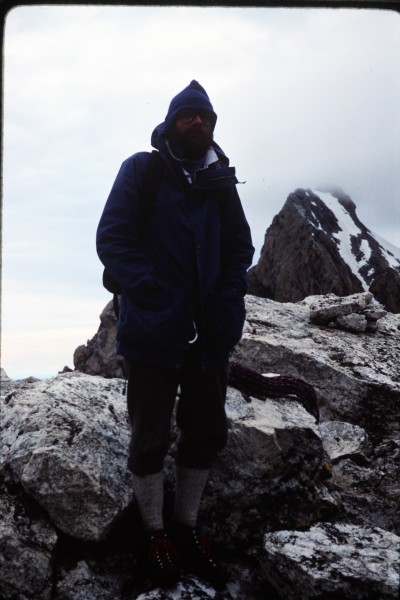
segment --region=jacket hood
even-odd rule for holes
[[[207,92],[196,80],[192,80],[189,85],[180,92],[171,100],[167,114],[165,118],[165,124],[167,130],[173,125],[180,111],[186,109],[198,111],[207,111],[212,117],[213,122],[211,127],[214,129],[217,118]]]

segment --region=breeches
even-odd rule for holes
[[[179,387],[180,391],[176,411],[176,421],[179,432],[177,447],[176,463],[181,466],[202,469],[209,468],[217,452],[225,446],[227,441],[227,421],[225,411],[225,402],[227,386],[227,368],[219,368],[205,372],[201,372],[197,345],[189,349],[181,371],[175,371],[137,362],[128,361],[128,410],[132,432],[128,464],[131,471],[137,475],[145,475],[158,472],[163,469],[163,463],[170,445],[170,434],[173,411]]]

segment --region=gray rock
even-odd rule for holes
[[[13,381],[8,376],[3,368],[1,368],[0,373],[0,398],[4,398],[6,395],[10,393],[14,386],[13,385]]]
[[[345,330],[351,331],[357,333],[364,332],[368,329],[368,324],[367,320],[364,315],[356,314],[349,314],[349,315],[338,317],[335,322],[337,326]]]
[[[310,306],[316,303],[317,298],[313,296],[297,303],[281,303],[249,296],[246,300],[247,320],[243,336],[234,353],[234,358],[262,373],[270,372],[286,374],[306,380],[315,387],[320,400],[322,420],[344,421],[359,425],[368,431],[372,427],[375,433],[384,436],[399,430],[400,382],[398,345],[400,340],[400,316],[389,313],[379,321],[377,331],[372,335],[366,332],[355,335],[351,332],[320,326],[309,321]]]
[[[374,298],[370,292],[362,293],[344,297],[338,297],[332,294],[322,297],[317,297],[317,299],[311,302],[311,298],[305,299],[310,305],[310,321],[316,324],[339,328],[356,333],[361,333],[367,331],[372,332],[377,331],[378,327],[377,321],[386,315],[387,311],[383,310],[381,306],[375,302]]]
[[[324,325],[339,317],[343,317],[351,314],[360,312],[370,305],[373,299],[373,295],[368,292],[341,297],[336,296],[332,293],[327,296],[318,297],[310,304],[310,320],[315,323]]]
[[[10,379],[4,369],[4,368],[1,367],[0,370],[0,381],[2,382],[9,381]]]
[[[358,426],[343,422],[333,421],[326,421],[320,425],[319,432],[322,438],[323,445],[329,456],[332,461],[336,461],[342,457],[350,455],[357,455],[363,451],[368,444],[368,436],[364,429]]]
[[[114,310],[112,301],[110,301],[100,315],[100,325],[98,331],[91,340],[88,340],[87,344],[79,346],[75,351],[73,356],[74,366],[76,370],[92,375],[99,375],[109,378],[125,378],[126,374],[124,359],[116,354],[115,350],[116,342],[116,325],[117,321]]]
[[[121,593],[121,584],[114,578],[97,573],[92,570],[85,561],[82,560],[71,570],[66,575],[58,584],[56,590],[56,600],[113,600],[120,597]]]
[[[335,509],[336,501],[323,487],[323,481],[325,457],[322,442],[312,416],[297,402],[269,400],[265,402],[253,399],[251,404],[245,404],[236,390],[230,389],[227,404],[227,412],[230,422],[228,445],[218,458],[214,469],[210,476],[202,508],[203,514],[216,525],[213,534],[216,540],[225,546],[233,549],[239,544],[241,548],[249,548],[260,542],[259,531],[255,524],[263,524],[264,529],[268,527],[268,523],[289,522],[294,526],[310,524],[310,516],[323,515]]]
[[[130,474],[126,467],[129,438],[129,433],[124,398],[121,394],[122,384],[120,380],[108,380],[75,372],[62,374],[51,379],[32,385],[27,393],[23,388],[15,391],[10,399],[6,398],[3,412],[2,459],[3,466],[10,470],[15,480],[22,483],[25,490],[47,510],[53,523],[63,531],[81,540],[100,540],[106,536],[117,516],[131,503],[133,494]]]
[[[399,549],[400,539],[397,535],[379,528],[369,529],[349,524],[324,523],[310,528],[308,531],[279,531],[265,535],[265,546],[266,556],[263,566],[284,600],[298,600],[300,589],[302,599],[306,600],[314,598],[339,597],[357,599],[378,598],[382,600],[394,600],[398,598],[399,584],[399,566],[400,558]]]
[[[382,308],[381,306],[377,304],[377,305],[371,307],[369,306],[365,309],[363,310],[363,314],[367,320],[368,321],[376,322],[387,314],[387,311],[383,309]]]
[[[35,597],[44,600],[51,600],[54,555],[57,541],[57,535],[55,529],[47,520],[45,514],[36,507],[19,493],[8,494],[3,491],[0,496],[0,596],[7,599],[30,600]]]
[[[188,578],[174,588],[169,590],[158,588],[144,592],[139,595],[132,596],[129,600],[186,600],[190,599],[203,600],[209,600],[217,597],[216,592],[214,589],[202,583],[194,578]],[[227,600],[235,597],[229,594],[230,593],[221,595],[221,599]]]

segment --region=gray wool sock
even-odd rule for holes
[[[164,488],[164,473],[161,471],[156,473],[143,476],[133,475],[133,486],[140,513],[145,529],[149,531],[163,529],[163,510]]]
[[[198,469],[176,466],[176,489],[174,509],[174,519],[192,527],[196,526],[199,507],[205,486],[209,473],[209,469]]]

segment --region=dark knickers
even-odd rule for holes
[[[225,411],[225,403],[227,384],[227,369],[222,368],[201,372],[197,344],[189,350],[181,370],[175,371],[136,362],[128,362],[129,379],[128,384],[128,409],[132,432],[128,465],[133,474],[144,475],[159,472],[163,467],[163,463],[170,444],[171,420],[179,385],[180,391],[176,412],[176,419],[179,431],[176,461],[179,466],[203,469],[209,468],[217,452],[225,446],[227,441],[227,421]]]

